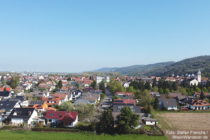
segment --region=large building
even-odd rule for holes
[[[110,81],[110,77],[108,76],[104,77],[98,76],[96,78],[96,83],[98,84],[102,82],[103,81],[107,83],[111,82]]]
[[[198,86],[198,84],[202,82],[202,75],[200,69],[197,74],[197,77],[196,78],[191,80],[190,83],[191,86]]]

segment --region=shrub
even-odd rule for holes
[[[93,123],[85,123],[79,122],[77,126],[75,128],[80,130],[83,131],[95,131],[95,124]]]

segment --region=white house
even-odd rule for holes
[[[190,86],[198,86],[199,82],[198,80],[194,79],[190,81]]]
[[[25,124],[29,125],[33,125],[33,122],[35,122],[34,119],[35,121],[38,117],[38,114],[36,110],[33,108],[14,108],[9,117],[11,120],[11,124],[16,126],[19,125]]]
[[[124,83],[123,87],[124,85],[124,88],[129,88],[130,83],[129,82],[125,82],[127,83]]]
[[[155,119],[150,118],[148,117],[144,117],[146,118],[142,118],[142,121],[145,125],[150,126],[156,126],[158,123],[159,122]]]

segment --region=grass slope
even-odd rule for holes
[[[0,133],[0,140],[165,140],[168,138],[161,136],[155,136],[137,135],[119,135],[115,136],[105,135],[98,135],[87,133],[63,133],[49,132],[51,133],[41,132],[23,131],[11,131],[1,130]]]

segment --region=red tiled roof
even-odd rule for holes
[[[66,98],[67,95],[65,94],[60,93],[56,93],[52,95],[54,97],[62,99],[62,100]]]
[[[136,104],[136,100],[132,99],[115,99],[113,103],[116,104],[131,104],[135,105]]]
[[[61,111],[57,111],[49,110],[51,111],[47,111],[45,117],[45,118],[50,119],[56,119],[64,122],[64,124],[69,124],[67,123],[71,122],[75,121],[78,115],[78,113],[76,112],[71,112]]]
[[[193,106],[210,106],[210,103],[209,103],[204,100],[194,100],[193,102]]]
[[[84,80],[83,83],[85,84],[89,84],[89,85],[94,81],[90,80]]]
[[[6,91],[10,92],[11,90],[11,88],[1,87],[0,90],[0,92],[2,92],[6,90]]]

